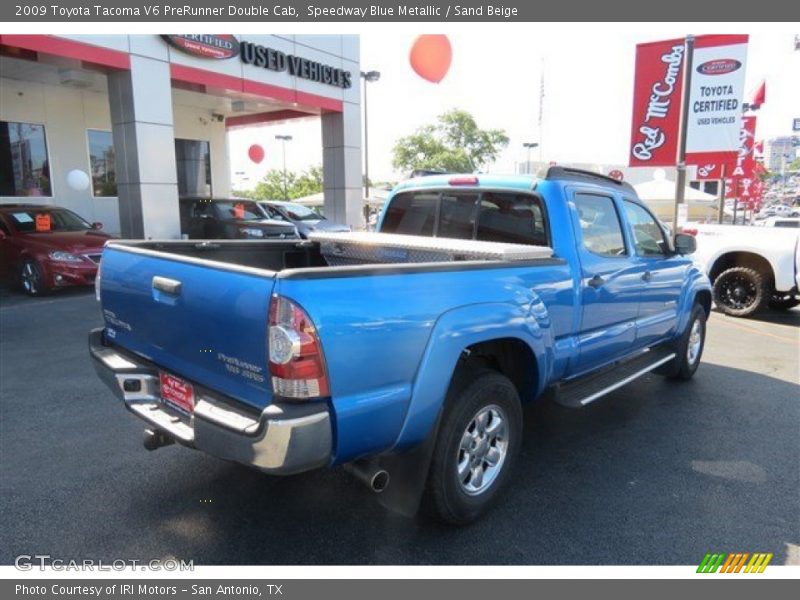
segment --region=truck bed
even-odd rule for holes
[[[112,247],[123,247],[132,252],[150,253],[155,252],[179,256],[185,261],[210,266],[215,263],[279,273],[285,270],[358,265],[393,265],[411,263],[468,262],[479,261],[505,262],[510,261],[528,261],[551,258],[553,250],[548,247],[490,242],[362,232],[334,233],[314,233],[308,241],[267,240],[159,241],[130,241],[112,242]]]
[[[347,331],[346,339],[351,340],[352,328],[367,324],[357,339],[372,346],[372,332],[391,345],[398,334],[413,355],[405,365],[410,367],[418,362],[431,326],[442,313],[460,304],[503,300],[520,301],[530,293],[531,267],[542,281],[571,281],[565,261],[550,257],[550,248],[534,250],[544,258],[499,260],[495,244],[469,241],[469,245],[485,251],[483,260],[473,255],[443,256],[437,262],[403,262],[392,247],[375,261],[331,267],[317,241],[275,240],[239,240],[201,241],[179,240],[171,241],[112,241],[104,249],[100,275],[100,296],[108,341],[153,363],[168,372],[257,408],[270,404],[272,392],[265,361],[268,351],[267,319],[272,295],[277,293],[294,300],[307,311],[318,327],[324,343],[335,349],[327,355],[329,369],[339,373],[339,361],[346,365],[360,345],[337,349],[340,326]],[[498,277],[478,276],[483,285],[476,287],[474,270],[498,271]],[[338,240],[347,252],[354,248],[363,253],[368,245]],[[446,241],[421,239],[416,244],[438,244],[440,251]],[[400,307],[407,317],[391,326]],[[510,281],[521,287],[521,295],[511,292]],[[334,386],[349,386],[345,379],[335,378]],[[440,286],[444,293],[433,295],[425,294]],[[559,286],[571,297],[571,287]],[[371,245],[373,255],[382,248]],[[405,372],[397,381],[409,378]],[[408,235],[408,244],[416,243]]]

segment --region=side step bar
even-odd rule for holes
[[[560,404],[568,407],[577,408],[584,406],[642,376],[675,358],[676,354],[671,348],[654,348],[645,351],[635,357],[607,368],[598,373],[588,375],[561,385],[556,389],[555,400]]]

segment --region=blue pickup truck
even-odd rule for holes
[[[694,237],[670,233],[637,198],[631,186],[593,173],[554,166],[544,178],[440,175],[409,180],[396,187],[382,214],[378,235],[338,234],[339,240],[109,241],[105,248],[96,288],[106,326],[89,333],[90,354],[98,374],[125,406],[145,423],[145,446],[150,450],[174,442],[274,474],[286,475],[341,464],[374,490],[386,505],[411,514],[422,508],[447,523],[470,523],[489,508],[509,479],[520,446],[523,405],[547,394],[567,406],[581,407],[651,370],[680,381],[691,378],[700,363],[711,300],[710,283],[686,255],[694,251]]]

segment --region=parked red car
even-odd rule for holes
[[[94,284],[104,244],[111,236],[101,231],[102,223],[90,224],[73,212],[60,207],[25,204],[1,204],[0,209],[0,272],[7,277],[15,279],[26,293],[32,296],[41,295],[58,288]]]

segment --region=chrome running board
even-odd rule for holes
[[[560,404],[570,407],[577,408],[584,406],[606,395],[674,359],[677,354],[670,349],[654,348],[645,351],[633,358],[607,368],[598,373],[594,373],[559,386],[556,390],[555,400]]]

